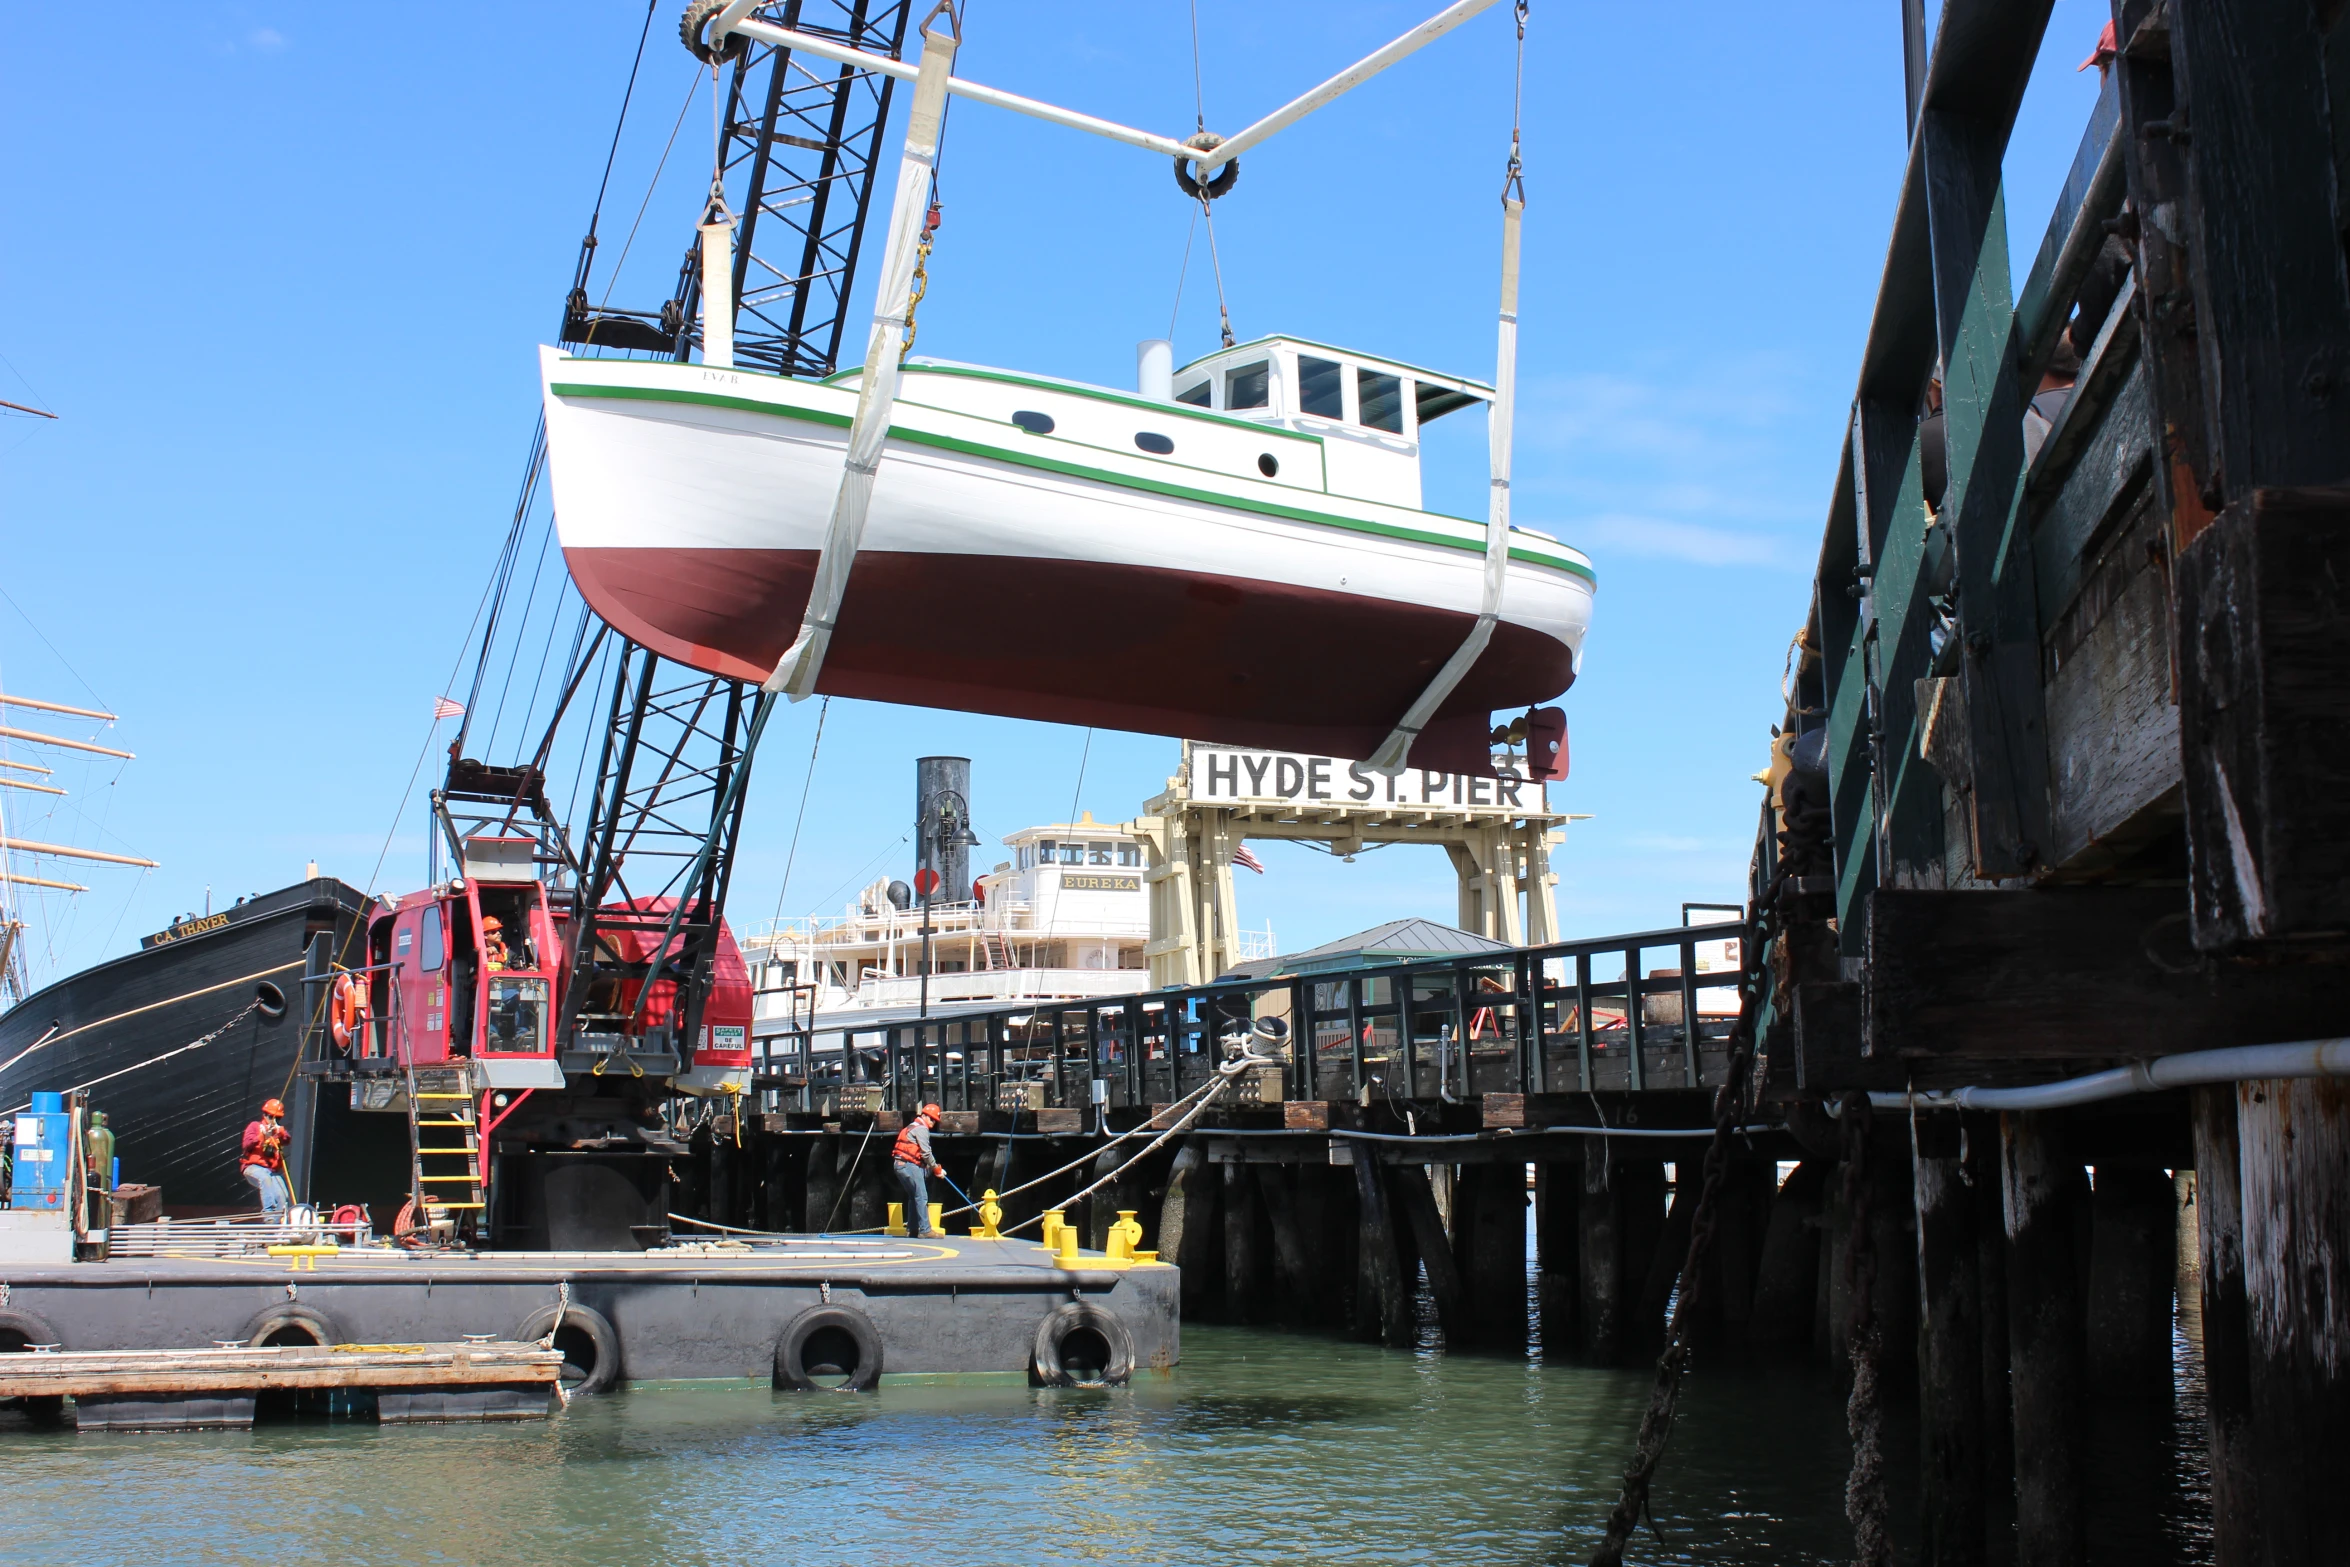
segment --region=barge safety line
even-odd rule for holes
[[[1870,1092],[1870,1103],[1877,1108],[2008,1110],[2042,1110],[2068,1107],[2187,1086],[2275,1078],[2350,1077],[2350,1038],[2331,1038],[2287,1043],[2223,1048],[2183,1053],[2046,1084],[2015,1088],[1965,1087],[1952,1090]]]

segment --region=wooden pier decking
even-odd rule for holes
[[[345,1395],[313,1402],[323,1413],[370,1414],[385,1422],[535,1418],[547,1414],[564,1364],[564,1353],[538,1344],[490,1341],[413,1345],[219,1344],[211,1347],[60,1351],[39,1349],[0,1357],[0,1399],[22,1399],[35,1412],[55,1412],[59,1400],[70,1397],[81,1429],[154,1430],[251,1425],[262,1394]]]

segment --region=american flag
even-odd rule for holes
[[[465,709],[463,705],[446,696],[435,697],[434,716],[435,721],[464,715]]]
[[[1260,874],[1264,874],[1264,867],[1259,860],[1245,845],[1235,847],[1232,858],[1235,865]]]

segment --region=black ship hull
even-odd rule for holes
[[[159,1186],[168,1211],[183,1215],[251,1209],[255,1201],[237,1166],[239,1137],[264,1100],[278,1096],[288,1104],[294,1189],[304,1191],[314,1085],[296,1073],[303,1035],[305,946],[316,932],[330,935],[329,952],[357,962],[355,927],[367,901],[362,893],[333,878],[316,878],[146,938],[141,950],[51,984],[0,1017],[0,1108],[25,1104],[33,1092],[86,1088],[89,1106],[108,1114],[124,1181]]]

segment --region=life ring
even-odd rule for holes
[[[542,1307],[525,1319],[514,1335],[515,1341],[528,1343],[552,1337],[554,1346],[566,1355],[561,1374],[567,1395],[574,1397],[606,1393],[620,1381],[622,1365],[619,1337],[609,1320],[595,1308],[575,1303],[563,1307],[559,1324],[557,1307]]]
[[[330,1348],[341,1341],[341,1335],[331,1318],[313,1307],[296,1302],[280,1302],[257,1313],[240,1331],[245,1343],[252,1347],[313,1345]]]
[[[1174,160],[1174,172],[1177,183],[1187,197],[1212,201],[1228,193],[1237,181],[1240,161],[1236,158],[1223,164],[1214,176],[1203,184],[1191,175],[1189,168],[1196,160],[1178,157]],[[1222,142],[1223,138],[1213,133],[1202,131],[1187,139],[1183,144],[1204,151],[1212,150]]]
[[[37,1314],[15,1309],[0,1309],[0,1353],[15,1353],[28,1351],[32,1345],[52,1346],[62,1344],[62,1337],[52,1324]]]
[[[792,1319],[779,1336],[774,1361],[773,1386],[794,1391],[824,1391],[826,1385],[815,1381],[815,1374],[840,1375],[845,1379],[831,1389],[843,1392],[868,1391],[877,1385],[883,1367],[883,1344],[878,1330],[864,1313],[848,1306],[828,1305],[809,1308]]]
[[[1074,1300],[1056,1307],[1039,1325],[1033,1347],[1033,1371],[1042,1385],[1065,1387],[1122,1385],[1131,1379],[1135,1358],[1132,1338],[1119,1316],[1111,1308],[1088,1301]]]
[[[348,1051],[363,1032],[371,1013],[371,1003],[366,983],[347,971],[337,975],[331,987],[329,1014],[330,1033],[337,1048]]]

